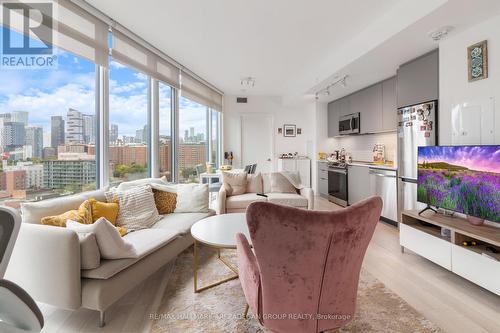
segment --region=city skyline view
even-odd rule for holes
[[[95,189],[97,178],[96,155],[100,153],[95,145],[98,132],[97,126],[95,84],[97,75],[95,64],[91,61],[54,47],[58,65],[53,68],[22,69],[16,70],[0,68],[0,151],[2,158],[0,173],[0,201],[15,206],[25,200],[39,200],[50,197]],[[148,95],[149,77],[135,69],[117,62],[109,58],[109,127],[108,131],[109,147],[107,157],[110,168],[108,183],[114,186],[125,180],[144,178],[150,175],[149,160]],[[206,126],[213,116],[208,107],[181,96],[179,100],[179,156],[177,161],[180,172],[178,182],[198,182],[195,166],[206,162],[209,136]],[[172,87],[159,81],[159,168],[160,174],[172,180],[172,148],[171,143]],[[23,36],[15,32],[11,32],[17,39]]]

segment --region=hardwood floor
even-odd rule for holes
[[[487,291],[409,251],[401,253],[399,243],[398,230],[394,227],[381,222],[377,227],[362,266],[426,317],[447,332],[500,332],[500,297]],[[173,266],[169,264],[123,298],[107,312],[107,325],[103,328],[97,328],[98,316],[97,312],[82,309],[74,312],[56,309],[48,306],[42,306],[46,322],[43,332],[86,332],[149,332],[152,322],[150,316],[158,307]],[[341,209],[341,207],[317,197],[315,207],[319,210]]]

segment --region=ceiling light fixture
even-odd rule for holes
[[[336,80],[324,88],[316,92],[316,96],[320,95],[318,94],[323,94],[327,96],[329,96],[331,93],[330,89],[340,84],[343,88],[347,87],[346,79],[348,78],[348,75],[345,75],[341,77],[335,76]]]
[[[448,33],[455,28],[452,26],[444,26],[429,32],[428,35],[433,41],[438,42],[442,39],[446,37],[447,37]]]
[[[241,86],[246,87],[248,87],[253,88],[255,85],[255,81],[256,81],[254,77],[248,76],[250,77],[245,77],[240,80],[240,82]]]

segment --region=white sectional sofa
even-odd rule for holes
[[[134,245],[139,255],[139,258],[129,259],[101,260],[99,267],[92,269],[81,269],[81,247],[79,238],[75,231],[66,228],[41,225],[40,220],[43,216],[56,215],[78,207],[85,199],[92,198],[105,202],[105,189],[89,192],[37,202],[23,204],[21,211],[23,221],[6,276],[6,278],[20,285],[37,301],[61,308],[74,310],[80,307],[100,311],[100,326],[104,325],[104,313],[111,305],[187,248],[194,243],[189,229],[196,222],[215,213],[213,210],[206,213],[174,213],[163,216],[152,228],[135,231],[123,236],[126,240]],[[159,179],[145,179],[121,184],[118,189],[154,182],[163,182]]]

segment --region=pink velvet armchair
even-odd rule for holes
[[[337,329],[347,324],[354,317],[359,276],[363,258],[381,213],[382,201],[379,197],[372,197],[347,208],[336,211],[310,211],[263,202],[252,203],[247,209],[246,216],[253,247],[253,252],[244,234],[237,234],[238,263],[240,280],[249,308],[264,327],[276,332],[320,332],[332,329]]]

